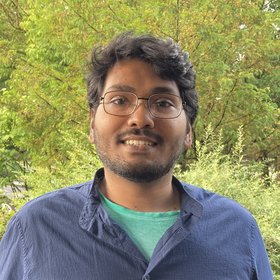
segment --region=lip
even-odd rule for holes
[[[141,147],[152,147],[157,145],[158,144],[155,140],[148,137],[130,136],[132,137],[126,137],[120,140],[122,141],[119,141],[123,144],[130,146]]]

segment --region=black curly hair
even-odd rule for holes
[[[95,108],[99,103],[99,97],[105,81],[108,70],[114,66],[117,61],[135,58],[139,59],[151,64],[158,75],[163,79],[170,80],[174,80],[179,88],[180,94],[184,104],[184,109],[189,119],[191,124],[193,124],[197,115],[198,105],[198,97],[195,88],[195,72],[191,63],[188,58],[188,53],[184,52],[171,38],[163,39],[157,38],[151,35],[135,35],[131,32],[127,32],[121,34],[113,39],[107,46],[94,48],[89,65],[89,72],[87,77],[88,101],[90,108]]]

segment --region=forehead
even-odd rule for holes
[[[117,62],[108,72],[105,81],[103,89],[103,94],[108,91],[116,89],[123,87],[131,88],[131,91],[142,93],[147,93],[151,92],[154,88],[165,88],[172,93],[180,96],[178,87],[175,81],[171,80],[162,79],[155,71],[152,65],[144,61],[137,59],[129,59]]]

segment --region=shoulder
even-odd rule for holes
[[[203,207],[203,211],[204,215],[217,216],[219,213],[219,216],[223,217],[227,216],[233,219],[240,219],[247,223],[251,223],[254,222],[254,218],[253,218],[251,213],[244,207],[236,201],[227,197],[221,195],[207,190],[200,187],[185,183],[181,182],[186,193],[200,203]]]
[[[87,181],[89,182],[86,182],[67,187],[56,190],[42,195],[28,202],[22,209],[23,210],[35,206],[40,205],[43,203],[54,203],[58,201],[63,202],[63,200],[69,201],[76,200],[82,200],[88,197],[89,194],[92,186],[92,181]]]
[[[64,213],[76,211],[80,211],[89,195],[92,185],[92,181],[86,182],[67,187],[50,192],[33,199],[25,204],[19,211],[15,216],[16,219],[20,219],[22,221],[26,221],[27,219],[34,218],[34,216],[38,217],[47,215],[49,216],[55,212],[60,215]]]
[[[202,214],[198,223],[198,230],[202,233],[205,229],[204,235],[210,235],[219,236],[219,239],[229,240],[236,245],[236,249],[241,247],[247,248],[250,252],[252,249],[252,240],[258,227],[254,218],[248,210],[237,202],[231,199],[216,193],[204,189],[199,187],[183,183],[183,186],[187,194],[201,204],[202,208]],[[216,237],[213,237],[213,245],[217,241]]]
[[[190,197],[203,206],[202,214],[196,228],[191,236],[192,240],[196,244],[204,244],[205,247],[212,248],[212,251],[218,252],[219,249],[224,253],[223,258],[228,256],[229,261],[233,261],[233,266],[243,267],[249,264],[250,269],[258,274],[259,279],[272,279],[271,271],[265,247],[259,228],[253,215],[245,208],[237,202],[231,199],[221,195],[190,184],[182,183],[184,189],[187,197]]]

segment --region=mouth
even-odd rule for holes
[[[134,148],[138,150],[146,150],[149,148],[162,144],[163,140],[162,139],[158,134],[154,133],[153,133],[148,130],[133,129],[133,130],[125,132],[119,134],[117,138],[117,142],[122,144],[128,147]]]
[[[157,143],[150,141],[146,140],[142,140],[128,139],[130,140],[126,140],[122,141],[123,144],[128,145],[141,147],[142,146],[153,146],[157,145]]]

